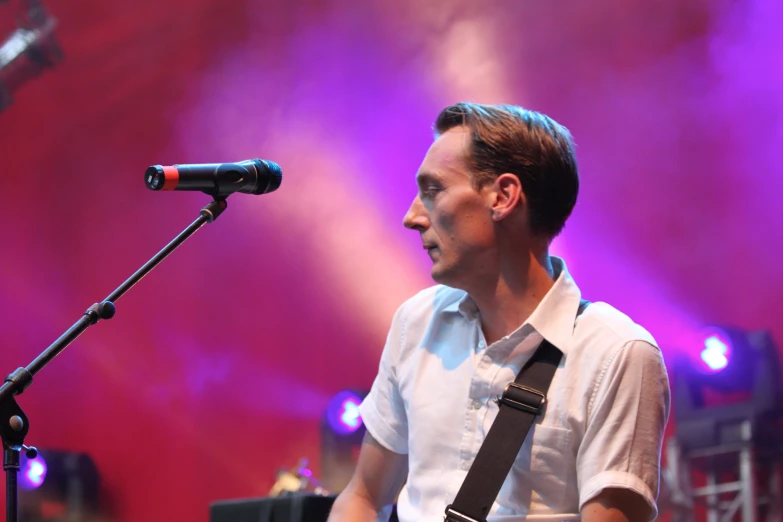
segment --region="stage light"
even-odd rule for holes
[[[680,439],[684,447],[708,446],[725,443],[738,437],[736,433],[723,427],[749,418],[755,422],[781,414],[783,399],[778,352],[768,332],[748,332],[735,328],[714,326],[703,329],[698,338],[698,350],[689,352],[690,356],[674,360],[673,411]]]
[[[339,393],[334,396],[327,407],[326,418],[328,423],[332,430],[342,435],[346,435],[354,432],[362,427],[362,423],[358,408],[362,401],[362,397],[354,391],[347,390]]]
[[[104,515],[99,492],[99,477],[97,469],[91,458],[87,454],[41,449],[35,459],[28,459],[24,454],[20,460],[19,489],[19,519],[28,522],[56,522],[68,520],[98,520]]]
[[[351,477],[355,468],[360,447],[366,431],[358,409],[366,393],[354,390],[345,390],[335,394],[328,404],[321,423],[321,481],[325,489],[334,493],[341,491],[347,484]]]
[[[701,360],[706,364],[708,371],[715,372],[721,371],[727,367],[731,358],[732,348],[730,337],[726,332],[719,328],[711,327],[702,332],[703,342],[703,347],[700,353]]]
[[[28,459],[22,451],[20,462],[20,468],[18,484],[21,489],[30,491],[41,486],[46,478],[47,468],[46,462],[40,453],[33,459]]]
[[[757,377],[762,376],[773,367],[779,367],[777,352],[774,347],[770,348],[771,340],[766,332],[749,332],[736,328],[721,326],[711,326],[699,331],[690,348],[684,347],[682,351],[686,356],[675,361],[675,368],[684,389],[688,389],[692,396],[699,395],[694,388],[710,389],[724,393],[752,393],[758,384]],[[697,396],[693,405],[700,406],[702,402]],[[758,390],[765,395],[767,391]]]

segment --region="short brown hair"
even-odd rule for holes
[[[478,187],[491,182],[503,173],[513,173],[519,178],[528,203],[531,231],[535,234],[553,238],[561,232],[576,203],[579,186],[579,178],[572,137],[567,129],[544,114],[511,105],[489,105],[461,102],[442,109],[435,122],[435,133],[439,135],[454,127],[465,126],[471,131],[471,142],[468,161]]]

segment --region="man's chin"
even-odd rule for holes
[[[464,284],[457,275],[454,270],[445,269],[435,264],[431,270],[431,278],[435,283],[453,288],[467,291]]]
[[[431,270],[431,277],[434,282],[438,284],[442,284],[448,286],[452,286],[450,283],[452,278],[449,277],[449,271],[443,269],[434,264]]]

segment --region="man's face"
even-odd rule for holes
[[[455,127],[440,135],[431,146],[424,159],[417,174],[418,193],[403,220],[404,227],[419,231],[423,246],[428,252],[433,262],[432,277],[436,282],[457,288],[466,289],[489,267],[492,261],[489,256],[496,241],[494,223],[491,216],[491,190],[487,188],[476,189],[467,164],[470,131],[463,127]]]

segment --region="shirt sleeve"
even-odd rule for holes
[[[408,429],[406,412],[400,390],[397,371],[401,351],[404,344],[405,330],[404,304],[397,311],[393,319],[381,357],[378,373],[369,393],[360,406],[359,412],[365,426],[371,435],[382,445],[395,453],[408,454]]]
[[[670,396],[668,377],[660,349],[645,341],[633,341],[623,345],[606,364],[598,378],[588,409],[588,422],[577,455],[577,472],[580,508],[606,488],[619,488],[631,490],[643,497],[652,508],[652,518],[657,517],[657,499],[660,474],[660,458],[665,425],[669,416]]]

